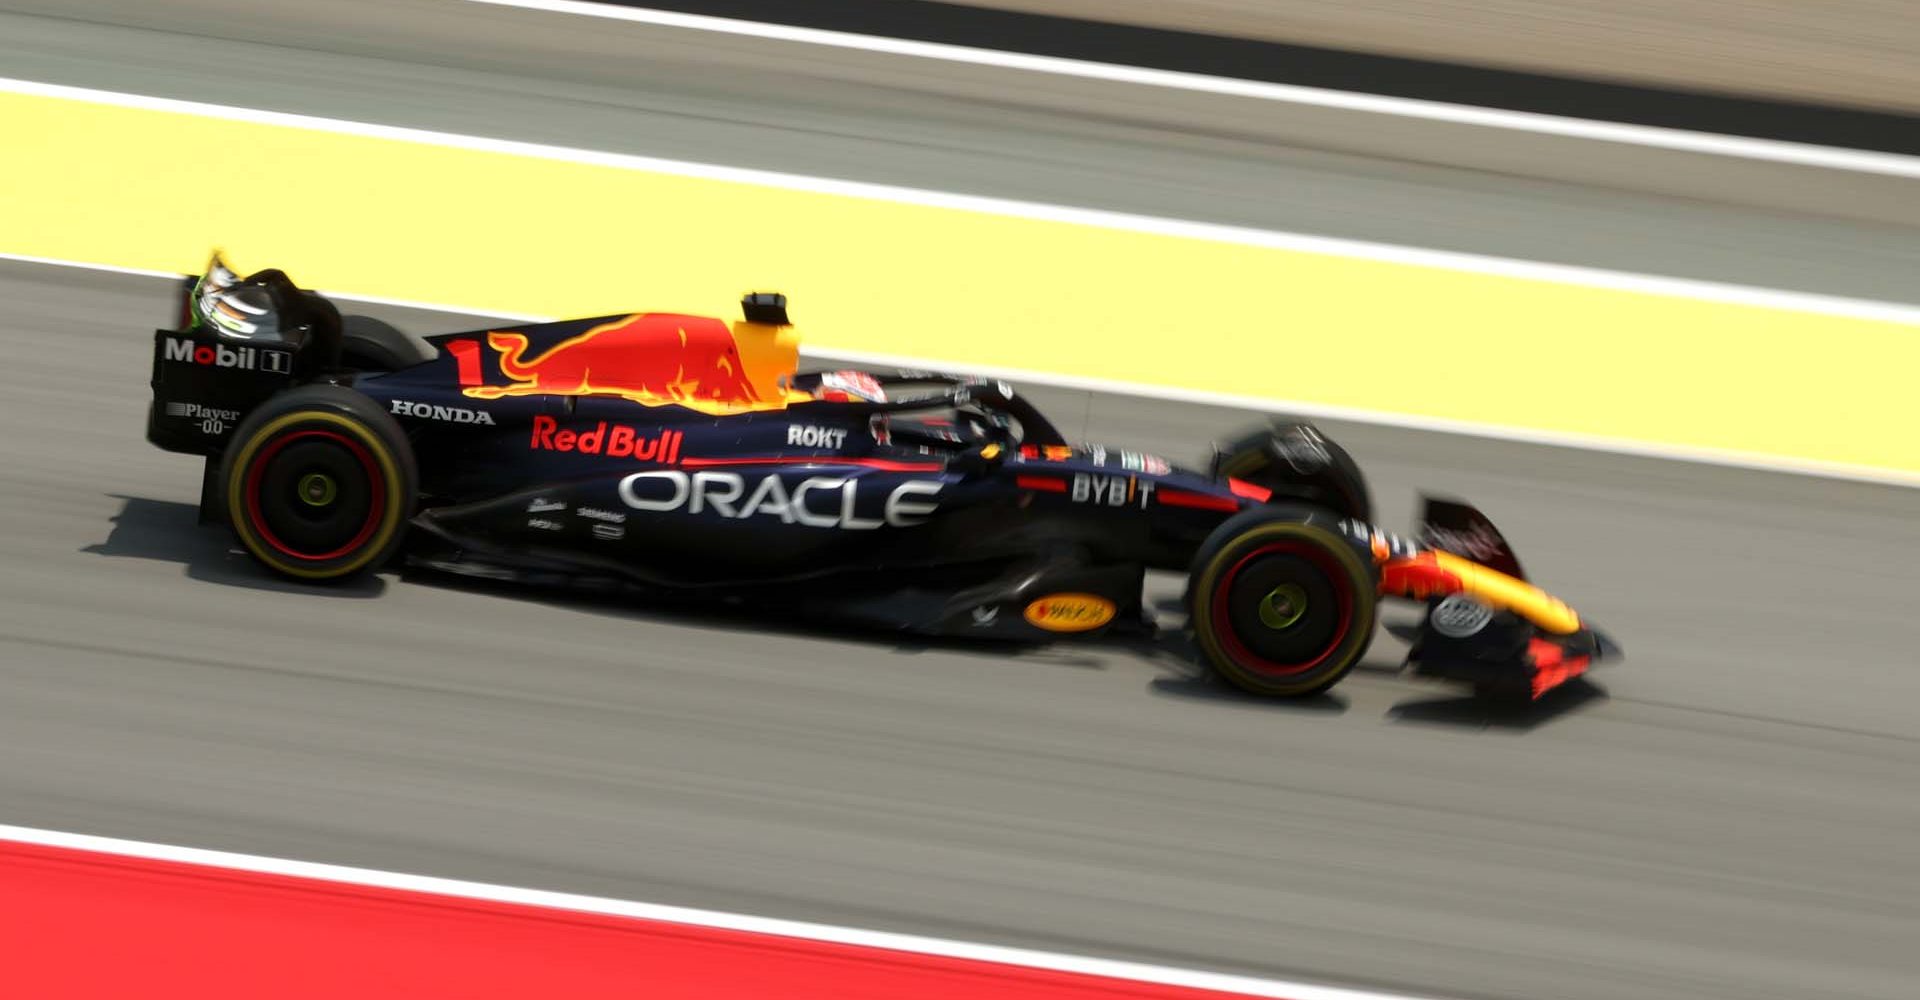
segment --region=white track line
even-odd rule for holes
[[[1920,489],[1920,472],[1779,457],[1763,454],[1649,443],[1592,435],[1546,431],[1287,400],[1242,396],[938,359],[830,349],[802,352],[815,360],[927,370],[964,372],[1022,383],[1134,397],[1458,435],[1741,469]],[[326,296],[341,300],[521,322],[546,322],[562,317],[500,312],[474,313],[471,307],[360,295],[351,292],[316,289]],[[183,277],[177,273],[0,252],[0,260],[172,280]]]
[[[0,77],[0,92],[75,100],[107,105],[551,160],[556,161],[978,213],[1522,279],[1920,326],[1920,307],[1887,302],[1625,272],[1276,231],[725,166],[377,124],[60,85]]]
[[[1294,1000],[1409,1000],[1405,995],[1336,988],[894,933],[374,870],[5,825],[0,825],[0,841],[78,850],[123,857],[186,864],[524,906],[630,918],[1055,971],[1188,988]]]
[[[1222,77],[900,39],[571,0],[465,0],[474,3],[919,58],[1247,98],[1350,111],[1856,172],[1920,179],[1920,157],[1650,126],[1645,126]]]

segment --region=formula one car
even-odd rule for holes
[[[1147,569],[1186,571],[1188,625],[1204,661],[1225,680],[1259,695],[1304,696],[1326,690],[1351,670],[1371,644],[1382,597],[1426,604],[1408,659],[1418,673],[1535,698],[1618,651],[1571,608],[1528,583],[1502,536],[1473,508],[1429,499],[1422,538],[1408,539],[1372,526],[1369,488],[1349,455],[1308,422],[1284,421],[1216,447],[1205,472],[1138,452],[1071,443],[1023,396],[999,380],[921,372],[802,371],[783,295],[748,294],[740,321],[672,313],[636,313],[419,337],[340,309],[275,269],[240,277],[216,253],[205,275],[182,278],[179,328],[156,331],[147,439],[165,450],[203,456],[202,521],[228,521],[246,551],[273,572],[302,581],[331,582],[374,571],[396,559],[511,578],[559,578],[776,603],[789,610],[918,633],[1039,639],[1151,624],[1141,598]]]

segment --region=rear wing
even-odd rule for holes
[[[218,457],[245,414],[266,398],[296,383],[317,347],[338,355],[338,311],[318,296],[298,290],[280,271],[263,271],[242,279],[216,250],[202,276],[183,275],[176,287],[176,328],[153,331],[147,440],[166,451]]]

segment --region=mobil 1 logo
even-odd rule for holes
[[[166,337],[162,354],[166,361],[196,365],[203,368],[234,369],[279,374],[290,374],[293,370],[291,353],[259,346],[229,346],[224,343],[200,343],[185,337]]]

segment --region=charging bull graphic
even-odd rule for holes
[[[537,357],[527,358],[528,336],[513,332],[489,332],[487,342],[499,355],[499,367],[511,384],[472,386],[462,390],[467,396],[487,399],[526,395],[617,395],[645,405],[676,404],[712,413],[785,406],[784,393],[761,391],[745,364],[734,331],[720,319],[673,314],[649,313],[632,315],[597,326],[548,348]]]

